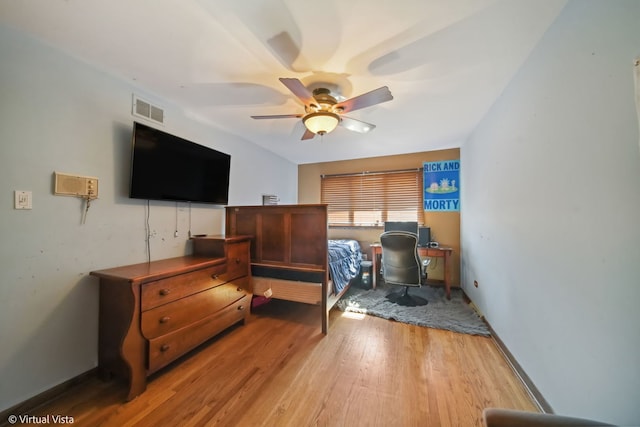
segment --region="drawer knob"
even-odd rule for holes
[[[244,310],[244,306],[240,305],[237,309],[240,311]]]
[[[237,264],[240,264],[241,260],[240,258],[236,258],[236,260],[235,260]]]
[[[213,274],[211,275],[212,279],[217,280],[218,278],[218,274]]]
[[[170,349],[170,345],[167,344],[163,344],[160,348],[161,351],[164,352],[168,351]]]
[[[243,290],[243,288],[239,287],[237,287],[237,291],[240,292],[244,291]]]
[[[160,318],[159,322],[162,324],[169,322],[170,318],[169,316],[165,316],[161,318]]]
[[[165,296],[169,295],[170,291],[170,289],[164,288],[159,291],[159,293],[161,296]]]

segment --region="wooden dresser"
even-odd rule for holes
[[[126,400],[131,400],[146,389],[147,376],[160,369],[235,323],[244,322],[249,314],[252,292],[249,258],[250,236],[207,236],[194,239],[194,255],[144,263],[90,272],[100,279],[99,328],[99,370],[102,376],[107,378],[114,374],[129,378],[129,392]]]

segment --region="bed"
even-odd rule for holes
[[[328,312],[359,275],[361,259],[361,251],[357,240],[328,240],[327,204],[306,204],[300,205],[242,206],[226,206],[225,232],[226,236],[251,235],[251,266],[254,296],[262,296],[322,306],[321,328],[325,335],[328,330]]]

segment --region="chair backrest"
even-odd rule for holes
[[[386,283],[397,285],[420,286],[422,277],[422,268],[420,259],[418,253],[418,236],[413,233],[398,231],[389,231],[381,234],[380,239],[382,250],[382,264],[383,276]]]

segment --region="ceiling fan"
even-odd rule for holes
[[[327,88],[319,87],[310,92],[298,78],[280,78],[279,80],[305,105],[305,113],[295,114],[250,116],[255,119],[301,118],[306,128],[301,140],[313,139],[316,134],[323,135],[331,132],[339,125],[356,132],[365,133],[374,129],[375,125],[345,116],[343,114],[394,99],[387,85],[358,96],[339,102]]]

